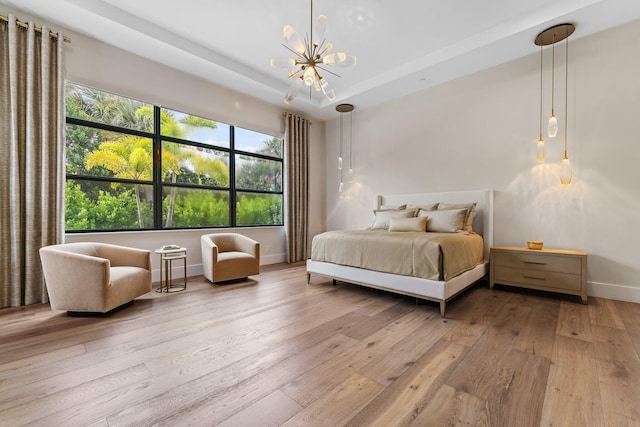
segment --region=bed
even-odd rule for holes
[[[439,272],[438,277],[432,277],[427,274],[416,274],[410,275],[385,272],[372,269],[355,267],[336,262],[315,260],[314,256],[307,260],[307,283],[311,283],[311,274],[317,274],[333,279],[334,283],[338,281],[361,285],[437,302],[439,303],[441,317],[445,316],[447,302],[488,274],[489,249],[493,244],[493,191],[488,189],[483,190],[431,193],[383,195],[377,197],[376,210],[382,207],[403,205],[424,206],[437,203],[454,204],[462,204],[475,203],[475,213],[473,219],[473,233],[482,236],[481,260],[475,265],[458,274],[455,270],[450,277]],[[324,233],[315,237],[312,253],[317,249],[319,239]]]

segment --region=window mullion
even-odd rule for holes
[[[236,219],[237,197],[235,185],[235,126],[229,126],[230,132],[230,144],[229,167],[229,179],[230,215],[230,226],[235,228],[236,224]]]
[[[154,228],[159,229],[163,228],[162,219],[162,207],[163,203],[162,196],[163,192],[162,185],[162,155],[161,126],[161,106],[154,105],[154,125],[153,148],[153,206]]]

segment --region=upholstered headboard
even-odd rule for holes
[[[485,249],[484,256],[487,261],[489,257],[489,250],[493,243],[493,191],[489,189],[464,191],[429,193],[400,194],[386,195],[378,195],[376,208],[382,205],[400,205],[404,204],[423,205],[440,202],[447,203],[477,203],[473,223],[473,230],[477,233],[483,236]]]

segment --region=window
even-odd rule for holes
[[[283,139],[119,96],[66,81],[66,231],[102,231],[276,225],[282,225],[282,211]]]

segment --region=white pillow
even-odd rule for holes
[[[455,204],[439,203],[437,210],[444,210],[459,209],[463,208],[467,210],[464,223],[464,231],[472,232],[473,219],[475,214],[476,203],[460,204]]]
[[[414,231],[421,232],[425,232],[427,223],[427,217],[400,218],[396,218],[392,217],[390,219],[388,231],[391,232],[409,232]]]
[[[416,216],[416,210],[374,210],[375,219],[371,229],[389,229],[390,218],[411,218]]]
[[[445,232],[452,233],[464,230],[464,221],[467,213],[467,209],[452,209],[448,210],[442,210],[430,211],[420,210],[417,217],[428,217],[426,232]]]

